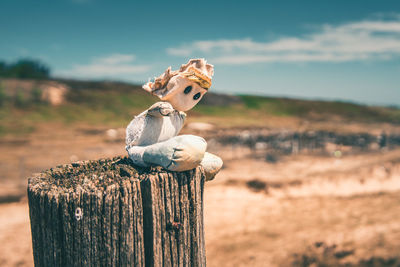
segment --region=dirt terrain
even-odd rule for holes
[[[400,266],[400,149],[372,146],[365,150],[329,143],[317,151],[292,149],[290,154],[277,151],[272,153],[262,144],[250,146],[237,143],[221,145],[215,133],[211,132],[207,134],[210,150],[224,158],[224,168],[215,180],[207,183],[205,194],[205,223],[208,266]],[[78,160],[93,159],[125,154],[123,142],[124,131],[120,129],[106,129],[83,125],[67,127],[61,125],[45,124],[29,136],[0,140],[0,266],[33,266],[28,209],[25,194],[27,179],[30,174],[59,164]],[[236,135],[244,134],[242,128]],[[396,132],[399,127],[391,126]]]

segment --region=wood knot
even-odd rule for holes
[[[77,209],[76,207],[75,213],[75,217],[77,221],[80,221],[82,219],[83,215],[82,209],[79,207]]]
[[[173,221],[175,222],[171,222],[167,224],[167,231],[179,231],[181,224],[180,222],[177,222]]]

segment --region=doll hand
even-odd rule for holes
[[[150,107],[147,112],[148,115],[156,117],[168,116],[174,112],[175,110],[170,103],[166,102],[157,102]]]
[[[180,135],[172,138],[166,141],[147,146],[144,151],[143,158],[144,163],[150,165],[158,165],[172,171],[184,171],[192,169],[198,166],[203,159],[207,144],[203,138],[191,135]]]
[[[166,168],[172,171],[183,171],[192,169],[198,166],[202,160],[204,156],[207,145],[206,141],[202,138],[197,136],[187,135],[176,136],[176,140],[178,141],[177,145],[174,150],[172,157],[171,162]]]

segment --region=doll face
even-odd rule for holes
[[[177,110],[182,111],[186,111],[192,109],[200,100],[207,91],[207,90],[203,88],[197,83],[190,80],[185,77],[179,75],[175,75],[177,76],[172,77],[168,83],[167,88],[168,93],[160,99],[169,102]]]

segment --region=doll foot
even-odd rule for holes
[[[130,146],[132,147],[127,146],[126,149],[128,153],[129,157],[133,162],[134,164],[139,166],[142,167],[148,167],[148,166],[143,160],[143,156],[145,149],[145,147],[141,146]]]
[[[198,166],[203,159],[207,144],[203,138],[192,135],[180,135],[163,142],[154,144],[147,147],[143,154],[143,159],[145,163],[152,165],[158,165],[172,171],[184,171],[192,169]]]
[[[206,179],[206,181],[213,180],[222,167],[223,163],[222,159],[217,156],[210,153],[206,152],[203,159],[200,164],[203,168],[205,173]]]

